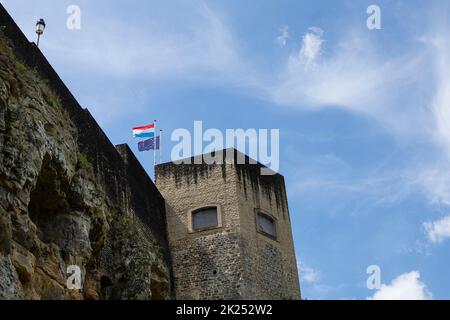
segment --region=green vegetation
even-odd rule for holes
[[[80,154],[77,155],[76,170],[82,170],[88,167],[89,166],[89,162],[85,154],[80,153]]]
[[[52,92],[50,91],[45,94],[45,98],[46,100],[50,105],[51,106],[55,108],[59,106],[61,103],[60,98]]]
[[[15,61],[15,67],[18,75],[17,80],[27,87],[31,84],[39,84],[39,86],[46,102],[52,107],[57,108],[55,107],[61,106],[61,101],[59,97],[51,90],[48,79],[43,79],[39,74],[36,68],[31,68],[26,64],[15,57],[12,50],[12,46],[11,42],[4,34],[0,26],[0,55],[4,56],[7,60]]]
[[[151,246],[155,251],[156,256],[160,259],[163,259],[163,254],[160,246],[156,241],[152,239],[148,239],[149,242]]]
[[[16,62],[16,67],[20,75],[24,75],[28,70],[28,67],[23,63],[19,61]]]
[[[158,259],[162,259],[163,257],[162,251],[160,246],[157,241],[154,240],[145,235],[145,233],[142,228],[142,222],[140,222],[138,217],[129,215],[125,213],[113,214],[113,218],[117,224],[118,230],[124,238],[134,238],[136,243],[141,247],[141,251],[145,252],[150,251],[154,253]]]

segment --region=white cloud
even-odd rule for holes
[[[431,203],[441,206],[450,207],[450,97],[450,44],[447,40],[444,32],[435,32],[430,36],[424,37],[420,40],[430,47],[432,53],[435,93],[430,105],[431,117],[429,134],[434,141],[440,152],[436,152],[436,157],[438,160],[419,171],[417,180],[423,188]],[[438,220],[426,222],[423,224],[428,240],[435,244],[441,244],[450,237],[450,215]],[[447,28],[441,25],[436,29],[443,30]]]
[[[278,105],[296,109],[333,107],[365,115],[374,118],[396,138],[407,140],[429,140],[447,152],[439,163],[427,164],[416,172],[415,178],[396,181],[394,176],[385,181],[369,178],[354,182],[336,179],[325,179],[326,186],[359,190],[379,185],[376,190],[392,190],[394,195],[403,196],[394,189],[409,191],[409,186],[402,188],[399,184],[420,185],[433,203],[450,204],[450,134],[450,46],[447,40],[448,26],[438,26],[429,32],[430,36],[421,38],[421,43],[405,54],[383,53],[383,46],[372,41],[365,30],[359,33],[348,29],[342,31],[340,40],[332,47],[327,47],[326,32],[316,27],[311,27],[306,31],[299,44],[299,49],[284,62],[284,67],[274,74],[270,69],[263,66],[252,67],[258,52],[251,52],[246,56],[242,55],[242,47],[221,15],[201,2],[186,2],[182,11],[187,12],[188,21],[163,23],[168,17],[155,17],[155,22],[135,24],[121,19],[114,19],[106,10],[103,14],[104,5],[85,4],[82,9],[85,13],[81,32],[70,32],[49,23],[42,49],[60,71],[121,77],[155,79],[160,80],[166,78],[195,80],[208,83],[213,79],[237,87],[246,87],[245,91],[271,101]],[[276,41],[283,47],[289,38],[289,27],[284,25]],[[25,15],[21,9],[27,7],[24,1],[7,1],[8,6]],[[119,105],[112,110],[110,102],[101,108],[117,114],[126,110]],[[47,7],[46,15],[55,14],[52,1],[44,1]],[[32,28],[23,28],[29,31],[30,39],[36,39]],[[30,19],[21,17],[25,27]],[[430,93],[428,97],[421,88],[427,88]],[[95,15],[95,19],[87,19],[89,14]],[[27,14],[35,14],[30,8]],[[440,20],[434,14],[433,20]]]
[[[428,290],[423,282],[420,281],[420,273],[417,271],[413,271],[408,273],[403,274],[396,278],[388,285],[384,285],[375,293],[371,299],[376,300],[428,300],[432,299],[432,294]]]
[[[437,244],[441,243],[450,238],[450,215],[439,220],[432,222],[428,222],[424,223],[424,227],[429,240],[434,243]]]
[[[198,81],[209,81],[213,79],[223,81],[231,78],[242,70],[233,36],[220,17],[203,2],[183,2],[183,9],[190,13],[176,19],[170,14],[167,18],[171,23],[166,22],[164,18],[156,16],[144,23],[136,24],[116,18],[111,24],[111,13],[101,11],[101,6],[95,4],[85,5],[82,11],[91,14],[96,13],[95,19],[90,19],[87,13],[80,31],[70,31],[62,28],[50,30],[59,33],[52,35],[48,34],[42,46],[43,50],[53,63],[64,66],[64,70],[78,73],[82,70],[90,74],[132,78],[163,79],[181,77]]]
[[[299,262],[298,264],[300,279],[301,282],[312,283],[316,283],[319,279],[319,274],[317,271],[303,263]]]
[[[423,168],[419,168],[416,173],[416,177],[414,183],[418,185],[422,189],[424,194],[427,196],[428,200],[431,204],[439,205],[450,206],[450,167],[447,163],[446,156],[443,161],[439,161],[435,163],[429,163],[425,166]]]
[[[301,46],[300,53],[289,58],[285,68],[278,73],[277,81],[270,89],[272,98],[275,103],[297,109],[333,107],[363,114],[373,117],[377,120],[386,128],[395,133],[410,133],[412,128],[419,130],[425,127],[421,109],[417,108],[416,95],[412,94],[401,95],[410,91],[422,69],[426,67],[425,53],[420,50],[416,52],[398,56],[386,57],[378,53],[380,49],[364,35],[358,32],[349,32],[345,34],[335,47],[324,55],[324,38],[325,34],[321,29],[308,30],[304,37]],[[404,112],[407,107],[409,112]]]
[[[311,199],[317,195],[326,195],[329,200],[337,205],[326,211],[331,214],[342,212],[342,206],[345,206],[345,212],[353,215],[368,211],[374,206],[395,204],[400,202],[412,194],[418,191],[419,187],[415,179],[417,173],[406,169],[391,169],[392,154],[388,153],[383,158],[377,159],[376,164],[367,170],[356,172],[350,160],[339,157],[334,154],[326,154],[309,157],[286,159],[288,169],[293,171],[288,188],[290,195],[303,198],[307,197]],[[297,164],[301,162],[300,168]]]
[[[310,27],[304,35],[302,39],[301,46],[299,50],[297,55],[293,55],[289,57],[288,64],[288,72],[291,74],[307,71],[314,67],[318,58],[319,58],[322,53],[323,37],[324,33],[322,29],[315,27]]]
[[[320,55],[322,51],[322,45],[324,40],[322,38],[323,34],[323,30],[319,28],[315,27],[311,27],[308,31],[304,36],[302,40],[302,46],[300,50],[299,57],[305,59],[305,65],[308,69],[316,60]]]
[[[431,110],[434,117],[434,136],[438,142],[446,149],[447,155],[450,159],[450,44],[447,39],[447,32],[443,31],[435,33],[427,37],[422,37],[421,41],[430,47],[433,55],[432,63],[433,67],[435,80],[435,94],[431,104]],[[442,26],[440,29],[444,29]]]
[[[332,193],[345,191],[357,194],[361,190],[375,194],[375,198],[365,197],[375,204],[378,198],[384,201],[396,201],[413,192],[420,191],[428,197],[430,204],[450,206],[450,44],[446,39],[448,25],[440,25],[430,29],[428,37],[422,37],[409,52],[386,55],[379,51],[379,46],[363,34],[351,31],[344,33],[337,45],[332,48],[324,48],[326,33],[317,33],[311,36],[310,30],[306,33],[301,44],[301,54],[290,56],[285,69],[279,72],[278,82],[271,88],[272,98],[277,104],[297,109],[337,108],[364,115],[374,119],[401,145],[420,146],[421,154],[415,154],[408,165],[395,174],[381,172],[358,181],[348,181],[338,176],[324,177],[320,175],[323,169],[309,181],[303,178],[296,189],[303,190],[304,186],[311,187],[310,183],[317,184],[322,188],[333,188]],[[445,220],[426,223],[428,238],[435,243],[441,243],[445,234]],[[388,179],[376,179],[377,175]]]
[[[284,26],[284,27],[280,29],[280,34],[277,38],[276,41],[279,45],[283,47],[286,46],[287,42],[287,41],[289,38],[289,28],[288,26]]]

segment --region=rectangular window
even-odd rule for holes
[[[276,238],[276,227],[274,219],[273,219],[267,215],[258,212],[257,217],[257,223],[258,231],[259,231],[271,237]]]
[[[218,222],[217,207],[209,207],[211,208],[206,208],[198,210],[192,213],[192,226],[194,231],[199,230],[218,227]]]

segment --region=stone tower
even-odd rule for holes
[[[265,167],[233,149],[206,155],[224,160],[207,165],[201,156],[184,160],[182,164],[172,162],[158,165],[156,169],[156,183],[166,202],[166,217],[170,250],[172,257],[175,294],[177,299],[300,299],[300,289],[284,180],[282,175],[261,176],[260,169]],[[237,162],[238,157],[245,160],[245,164],[236,164],[243,161]]]

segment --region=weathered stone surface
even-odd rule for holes
[[[160,253],[160,244],[155,239],[165,239],[165,228],[156,234],[149,223],[145,226],[135,216],[134,208],[140,209],[138,213],[143,216],[149,215],[149,208],[161,210],[160,201],[147,207],[140,206],[130,200],[130,186],[117,184],[119,178],[99,165],[98,158],[108,161],[104,154],[109,152],[120,170],[120,181],[125,181],[126,166],[119,154],[109,142],[102,142],[109,146],[101,153],[91,152],[89,157],[80,150],[92,150],[80,141],[80,132],[74,123],[77,113],[70,114],[60,98],[39,74],[16,57],[10,40],[0,30],[0,299],[170,299],[170,277],[168,261]],[[82,288],[77,290],[67,288],[67,266],[77,265],[82,271]],[[163,197],[156,191],[158,199]],[[4,13],[0,5],[2,18]]]
[[[19,276],[19,278],[22,283],[26,283],[30,282],[35,271],[36,263],[36,259],[34,255],[24,248],[17,244],[14,246],[14,250],[11,255],[11,259],[14,266]]]
[[[33,279],[33,287],[38,293],[38,298],[44,300],[56,300],[69,299],[70,295],[65,287],[55,280],[41,269],[38,268],[35,276]],[[35,298],[33,297],[25,297],[28,298]]]
[[[0,206],[0,254],[7,255],[9,254],[11,250],[12,240],[12,231],[10,217],[8,213]]]
[[[246,164],[221,164],[207,165],[200,160],[197,164],[177,164],[170,163],[158,165],[156,171],[157,185],[166,200],[169,241],[173,257],[174,283],[176,297],[180,299],[300,299],[300,292],[297,268],[283,177],[278,175],[264,177],[260,175],[261,164],[250,165],[248,158]],[[219,225],[215,228],[193,232],[189,215],[193,210],[213,206],[217,207]],[[263,212],[273,217],[277,232],[276,239],[267,236],[258,231],[256,220],[256,212]],[[231,156],[244,156],[231,149]]]
[[[18,275],[11,261],[9,256],[0,256],[0,299],[12,300],[16,299],[20,299],[24,297],[20,280]]]
[[[146,232],[145,227],[136,219],[125,217],[114,219],[108,238],[108,242],[112,244],[112,272],[109,278],[112,285],[112,295],[114,299],[137,299],[141,300],[154,299],[166,299],[170,298],[169,269],[164,265],[162,257],[157,244],[146,236]]]

